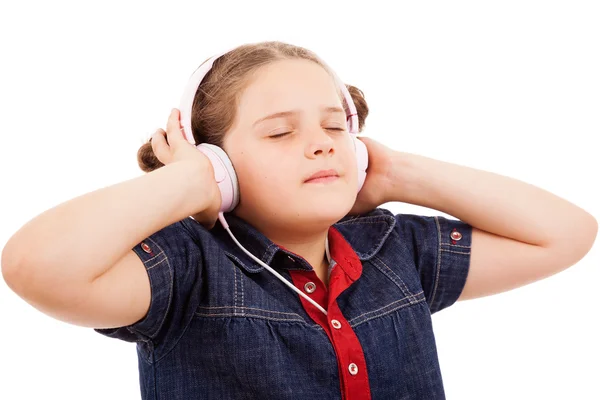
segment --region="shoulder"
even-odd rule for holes
[[[153,253],[164,253],[168,258],[186,257],[193,253],[198,253],[202,251],[204,241],[208,241],[213,240],[210,231],[197,222],[190,218],[188,218],[175,222],[153,233],[141,241],[138,247],[144,250],[150,247],[154,246]]]
[[[400,269],[412,266],[401,271],[404,273],[415,271],[419,279],[432,314],[450,306],[456,302],[464,287],[470,264],[472,227],[463,221],[440,215],[425,215],[394,213],[387,209],[379,207],[369,212],[353,216],[347,216],[334,225],[352,245],[361,259],[365,261],[375,256],[390,266]]]

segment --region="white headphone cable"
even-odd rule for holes
[[[314,305],[322,312],[327,316],[327,311],[316,302],[293,285],[284,278],[278,273],[269,266],[260,260],[245,249],[238,241],[231,232],[227,223],[222,223],[229,234],[238,246],[248,255],[263,266],[289,287]],[[326,236],[326,252],[328,260],[330,260],[330,255],[328,245],[328,239]],[[222,213],[219,213],[219,219],[224,222],[224,217],[222,218]]]

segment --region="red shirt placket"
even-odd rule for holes
[[[346,400],[364,400],[371,399],[366,363],[362,347],[355,333],[343,315],[336,301],[337,297],[355,281],[359,278],[362,272],[362,265],[356,254],[343,237],[333,226],[329,232],[330,256],[337,263],[332,270],[329,282],[329,291],[314,271],[290,270],[290,274],[294,285],[309,296],[326,310],[328,315],[326,316],[312,304],[301,296],[298,296],[305,310],[313,320],[323,328],[332,343],[337,356],[342,398]],[[306,290],[306,284],[313,282],[317,288],[311,293]]]

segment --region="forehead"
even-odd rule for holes
[[[239,111],[246,116],[255,117],[266,112],[276,112],[290,109],[319,107],[323,105],[332,105],[341,104],[334,80],[324,68],[312,61],[301,59],[293,60],[280,60],[260,68],[252,77],[250,82],[240,97]]]

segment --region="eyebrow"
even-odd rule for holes
[[[259,119],[253,123],[253,128],[259,124],[267,120],[272,119],[283,117],[286,117],[291,115],[298,114],[302,111],[299,110],[291,110],[287,111],[284,111],[271,114],[266,116]],[[341,108],[336,106],[330,106],[328,107],[322,107],[321,110],[325,113],[341,113],[345,115],[345,111]]]

